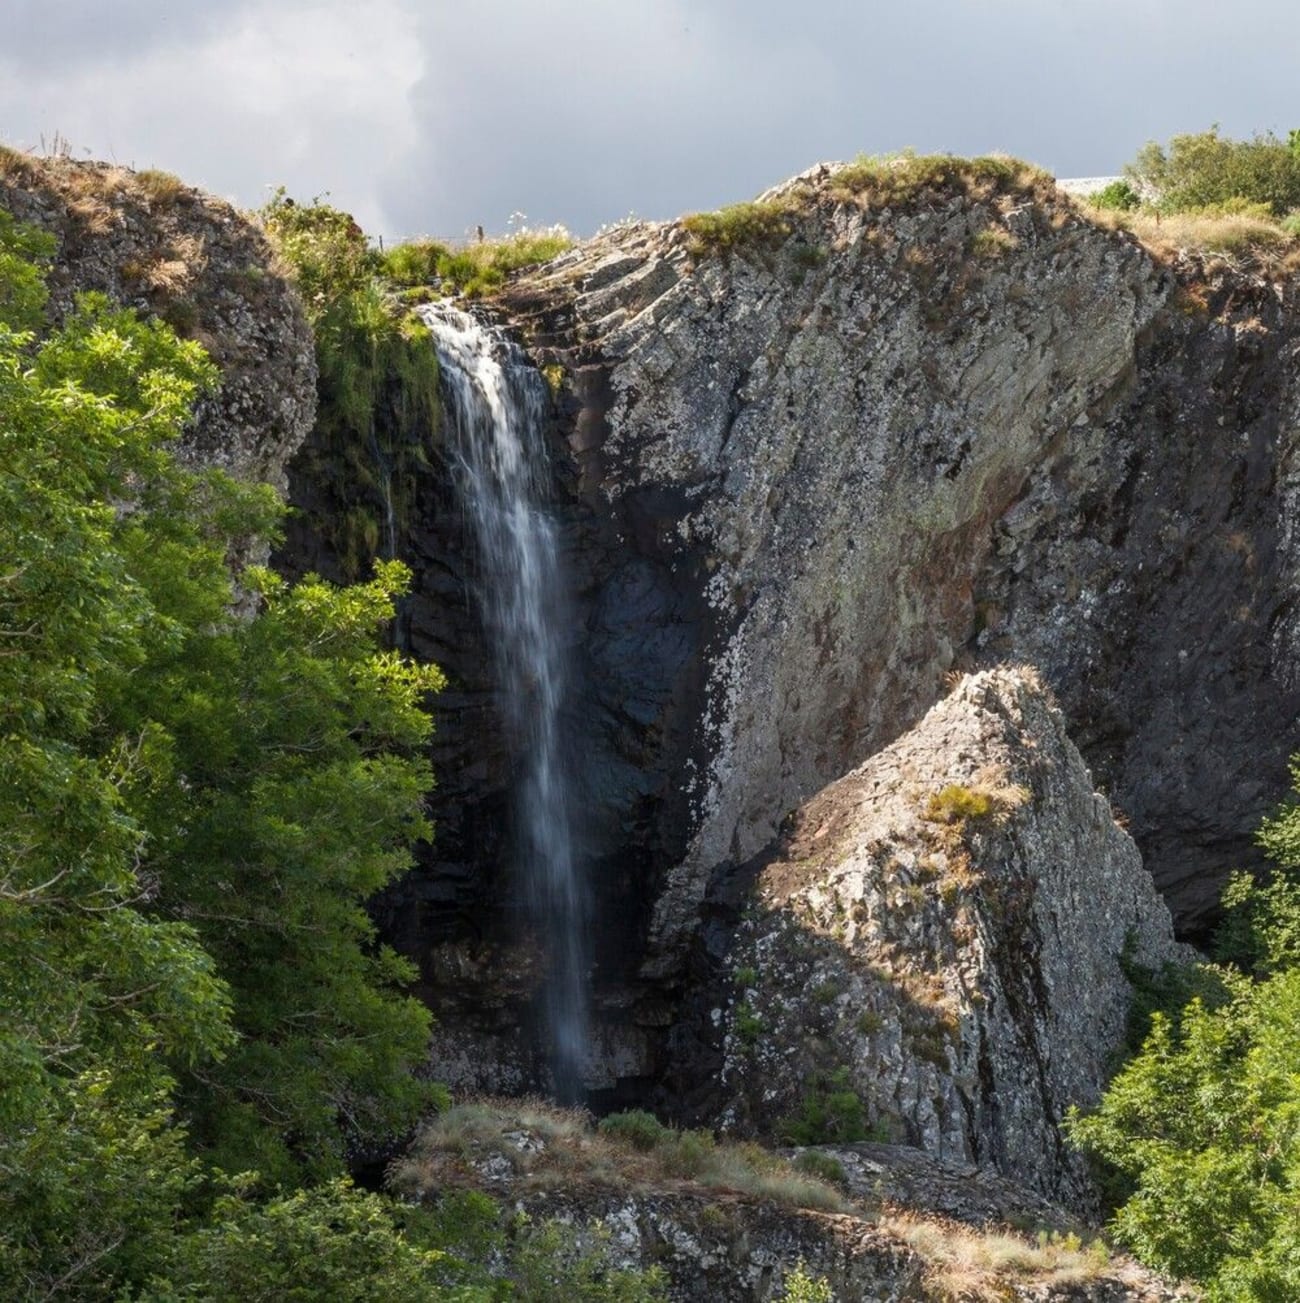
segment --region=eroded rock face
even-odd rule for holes
[[[285,464],[310,431],[316,411],[316,366],[312,338],[299,301],[259,228],[229,204],[165,175],[64,158],[38,159],[7,151],[0,161],[0,205],[21,221],[45,228],[59,242],[49,281],[53,317],[63,317],[79,293],[99,290],[115,302],[167,320],[181,335],[201,343],[221,369],[220,390],[201,403],[179,446],[180,455],[197,465],[222,467],[238,478],[286,488]]]
[[[1063,1140],[1058,1126],[1069,1106],[1097,1100],[1123,1038],[1131,995],[1120,954],[1152,969],[1180,957],[1167,908],[1065,732],[1064,720],[1031,670],[997,670],[966,677],[915,729],[802,806],[777,852],[760,858],[751,901],[727,964],[739,991],[724,1015],[719,1120],[725,1128],[781,1135],[805,1122],[832,1132],[851,1118],[941,1159],[990,1167],[1058,1200],[1085,1205],[1091,1190],[1080,1158]]]
[[[799,201],[787,238],[719,253],[698,250],[682,226],[631,225],[581,247],[513,288],[508,302],[540,361],[564,366],[574,509],[612,531],[618,553],[589,554],[588,679],[600,715],[590,751],[613,808],[635,809],[636,852],[666,884],[655,901],[647,976],[677,973],[711,874],[758,853],[794,806],[911,726],[937,697],[947,669],[1022,660],[1041,666],[1100,780],[1127,814],[1152,871],[1187,929],[1204,925],[1228,866],[1254,860],[1250,833],[1286,786],[1285,756],[1300,743],[1293,611],[1296,396],[1289,359],[1295,347],[1294,286],[1190,260],[1162,267],[1128,236],[1096,228],[1050,187],[938,186],[875,209],[835,193],[833,168],[818,168],[784,188]]]

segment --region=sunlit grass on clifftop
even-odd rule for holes
[[[1050,174],[1031,164],[1006,155],[993,154],[969,158],[946,154],[920,155],[907,151],[896,155],[862,156],[836,172],[831,180],[831,192],[837,199],[872,208],[893,207],[914,201],[927,192],[942,190],[961,192],[975,199],[1004,194],[1022,194],[1026,197],[1047,198],[1056,186]]]
[[[487,238],[456,249],[436,240],[416,240],[396,246],[382,255],[382,266],[389,280],[398,287],[419,293],[427,289],[475,298],[490,294],[504,285],[512,273],[550,261],[573,246],[573,239],[565,228],[559,225],[542,228],[522,228],[499,238]]]

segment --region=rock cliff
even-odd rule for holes
[[[1120,956],[1153,970],[1179,957],[1169,917],[1129,836],[1117,826],[1033,671],[1002,671],[968,676],[909,733],[802,806],[776,852],[759,857],[752,894],[727,963],[738,992],[721,1020],[725,1036],[717,1115],[723,1126],[778,1135],[860,1124],[946,1160],[988,1165],[1065,1203],[1086,1203],[1091,1188],[1079,1156],[1065,1145],[1058,1125],[1070,1105],[1096,1101],[1124,1036],[1131,993]]]
[[[540,362],[563,368],[563,434],[576,568],[585,581],[590,782],[625,849],[665,882],[655,894],[646,975],[674,973],[714,871],[757,854],[800,801],[902,733],[936,700],[946,671],[1018,660],[1041,667],[1098,779],[1125,813],[1150,868],[1184,929],[1204,927],[1226,868],[1254,860],[1250,833],[1285,786],[1285,756],[1297,746],[1295,438],[1295,283],[1191,257],[1164,266],[1128,235],[1096,227],[1041,175],[975,162],[901,184],[827,165],[794,179],[713,243],[683,224],[623,226],[514,285],[505,302]]]
[[[49,280],[52,314],[61,319],[79,293],[98,290],[115,302],[165,319],[183,336],[200,341],[221,369],[220,390],[202,403],[179,451],[197,464],[221,466],[240,479],[270,482],[284,492],[286,463],[312,427],[316,408],[316,367],[312,339],[299,300],[258,226],[229,204],[164,174],[62,158],[39,158],[6,149],[0,150],[0,204],[19,220],[42,227],[57,238],[57,251]]]

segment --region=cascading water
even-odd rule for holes
[[[567,605],[559,561],[555,522],[544,511],[547,465],[541,427],[547,399],[546,382],[512,342],[451,305],[437,303],[421,309],[439,354],[460,492],[482,561],[479,599],[501,674],[507,727],[522,760],[516,795],[520,872],[532,916],[551,961],[544,997],[556,1093],[562,1100],[578,1100],[587,1052],[586,949],[586,897],[575,852],[571,787],[561,734],[560,715],[566,688],[564,644]]]

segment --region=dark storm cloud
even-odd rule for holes
[[[899,149],[1013,152],[1068,176],[1115,172],[1145,140],[1219,123],[1231,134],[1300,125],[1293,89],[1300,60],[1300,26],[1278,0],[1073,0],[915,0],[909,5],[858,0],[639,0],[275,0],[2,0],[5,18],[0,46],[0,136],[26,146],[58,129],[79,150],[167,168],[252,205],[277,181],[306,196],[324,192],[385,234],[457,234],[478,223],[499,230],[517,209],[536,222],[563,221],[582,233],[627,213],[667,216],[743,198],[818,160]]]

